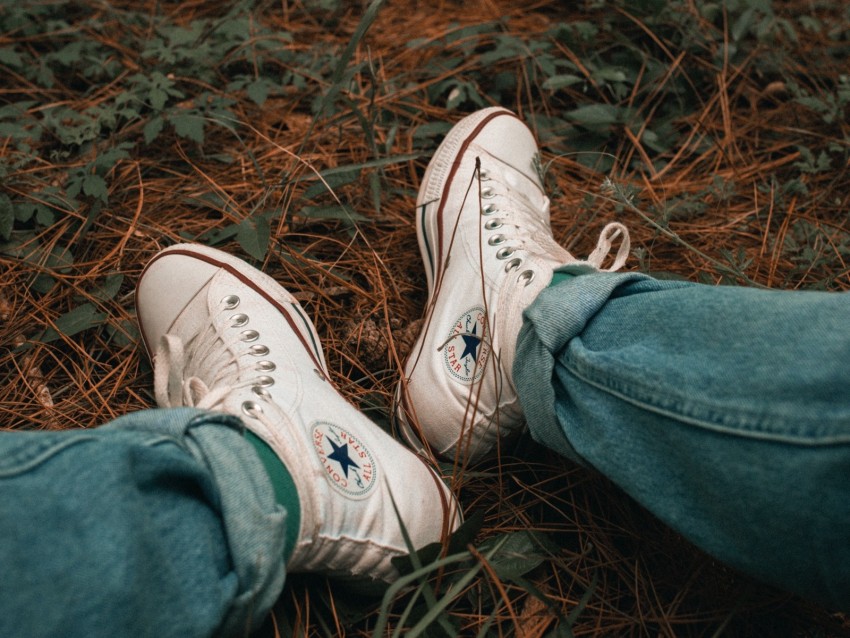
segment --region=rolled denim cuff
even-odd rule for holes
[[[604,305],[618,287],[628,282],[648,278],[640,273],[614,273],[600,272],[582,264],[560,268],[556,271],[575,276],[567,278],[555,278],[555,283],[544,289],[525,311],[523,324],[516,341],[516,354],[512,371],[514,383],[532,437],[541,444],[583,465],[588,465],[570,443],[566,433],[569,424],[561,424],[556,413],[556,386],[554,372],[557,357],[573,337],[579,335],[587,324]]]
[[[230,606],[221,629],[222,635],[240,635],[248,628],[257,629],[279,596],[285,580],[284,552],[286,524],[286,511],[276,501],[271,483],[257,454],[242,434],[244,427],[239,419],[228,414],[208,412],[191,408],[155,410],[156,419],[143,420],[134,415],[120,418],[105,427],[124,428],[160,433],[180,441],[195,458],[205,466],[217,491],[217,502],[212,502],[219,510],[226,536],[233,568],[238,577],[239,589]]]

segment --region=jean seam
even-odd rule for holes
[[[42,443],[33,439],[29,441],[18,450],[9,456],[0,463],[0,477],[4,478],[14,476],[31,470],[60,452],[77,444],[95,440],[96,436],[82,436],[70,438],[63,438],[59,440],[52,440]]]
[[[804,433],[780,417],[770,416],[771,423],[780,423],[779,429],[785,430],[781,434],[773,431],[765,416],[752,415],[745,419],[740,406],[734,409],[739,413],[734,419],[729,411],[719,410],[716,406],[698,405],[691,397],[688,401],[676,395],[674,400],[663,402],[653,395],[657,393],[638,384],[610,378],[604,379],[580,371],[573,361],[568,359],[561,364],[573,376],[581,381],[643,409],[677,421],[711,431],[738,437],[797,445],[809,447],[850,444],[850,423],[846,434],[837,434],[829,428],[817,427],[807,429]]]

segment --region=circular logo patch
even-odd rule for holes
[[[318,421],[311,428],[311,438],[315,451],[319,458],[324,470],[325,477],[336,490],[345,495],[354,498],[364,498],[376,483],[377,468],[371,453],[361,441],[346,428],[328,422]]]
[[[480,379],[484,371],[490,352],[490,345],[486,333],[485,313],[482,307],[476,306],[462,314],[454,323],[447,336],[447,340],[443,349],[443,356],[445,367],[452,376],[464,383],[471,383]]]

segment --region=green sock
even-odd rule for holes
[[[555,286],[564,281],[574,278],[576,275],[570,273],[560,272],[554,272],[549,287]]]
[[[245,437],[254,447],[272,483],[277,502],[285,508],[287,512],[286,546],[284,558],[287,563],[297,541],[300,524],[300,504],[294,481],[288,470],[275,453],[263,440],[250,431],[246,430]]]

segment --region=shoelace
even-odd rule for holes
[[[208,326],[204,333],[195,338],[189,353],[182,339],[174,334],[163,334],[154,359],[154,390],[157,403],[163,407],[194,407],[211,410],[222,408],[227,397],[233,392],[250,386],[259,400],[270,401],[270,396],[265,387],[274,383],[271,377],[260,374],[244,379],[239,379],[240,365],[234,350],[245,349],[251,354],[243,339],[237,338],[226,340],[212,326]],[[246,415],[264,421],[262,408],[256,401],[247,400],[242,402],[242,410]],[[196,371],[213,372],[214,376],[206,382]]]
[[[586,263],[606,272],[613,272],[619,270],[625,263],[628,257],[630,249],[630,238],[628,230],[624,225],[618,222],[611,222],[606,225],[601,232],[597,242],[597,246],[591,253],[584,262],[578,263]],[[619,248],[615,257],[614,262],[609,268],[603,269],[602,264],[610,252],[614,241],[622,236]]]
[[[524,225],[515,227],[518,233],[514,238],[501,233],[491,235],[488,240],[489,244],[495,246],[512,239],[519,239],[518,246],[508,245],[498,250],[495,256],[501,260],[508,260],[505,266],[505,271],[510,272],[519,268],[522,262],[520,258],[513,256],[517,249],[524,248],[527,242],[537,246],[538,250],[528,250],[533,253],[551,255],[567,264],[586,264],[604,272],[615,272],[624,266],[630,252],[630,236],[627,228],[619,222],[608,223],[600,233],[596,247],[585,260],[577,259],[553,239],[548,225],[550,200],[546,197],[542,214],[535,212],[534,204],[521,193],[517,192],[512,194],[512,200],[530,213],[524,216]],[[498,216],[499,212],[495,206],[485,204],[482,208],[482,214],[486,217],[493,216],[484,223],[484,229],[491,231],[497,231],[502,228],[504,220]],[[621,237],[620,244],[612,266],[603,269],[603,264],[610,253],[614,242]],[[533,271],[527,271],[521,273],[519,277],[526,285],[533,279]],[[494,189],[486,186],[482,191],[482,197],[489,198],[495,194]]]

